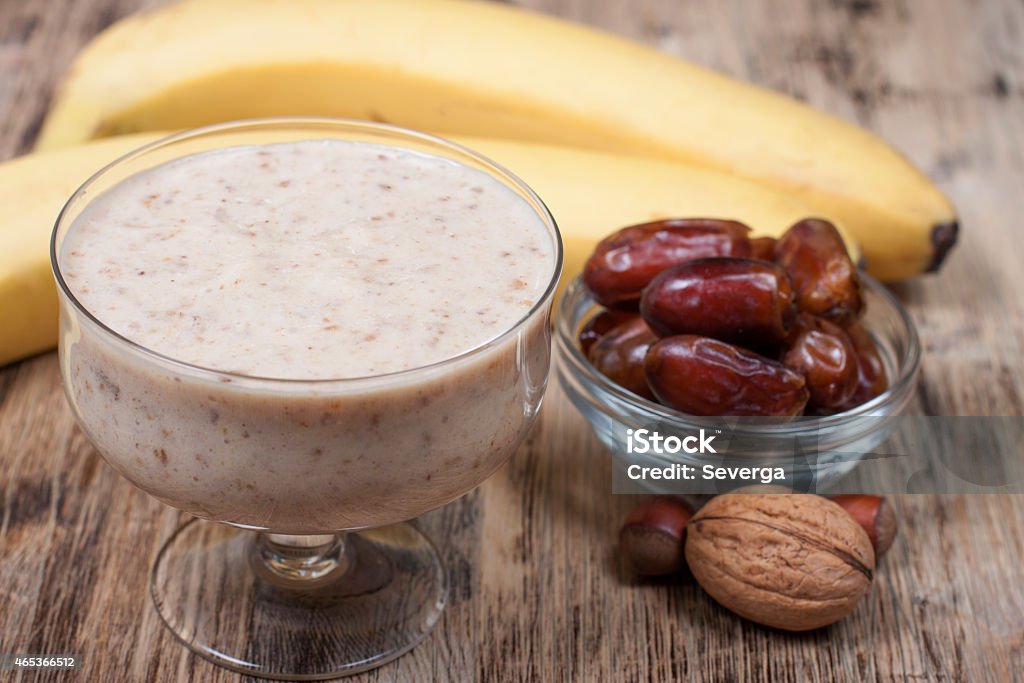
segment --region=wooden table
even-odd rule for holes
[[[639,581],[626,570],[614,551],[617,527],[634,500],[610,495],[610,460],[556,386],[549,396],[539,427],[511,462],[477,491],[421,520],[443,549],[453,585],[450,605],[433,635],[414,652],[366,676],[365,680],[632,681],[1024,680],[1024,496],[905,496],[896,500],[904,531],[884,562],[870,598],[839,625],[804,635],[788,635],[744,622],[715,605],[691,580]],[[920,327],[926,350],[915,410],[941,414],[1022,414],[1024,311],[1020,201],[1024,168],[1024,5],[1010,0],[830,0],[703,2],[699,0],[529,0],[522,4],[607,28],[790,94],[873,129],[892,141],[950,192],[959,206],[965,230],[961,244],[942,273],[897,287]],[[192,656],[162,628],[146,594],[147,572],[157,550],[181,519],[178,514],[136,490],[106,466],[75,426],[60,389],[56,357],[49,354],[0,370],[0,652],[76,652],[85,654],[84,671],[40,677],[45,680],[115,681],[232,680],[237,677]],[[0,159],[29,149],[56,81],[83,42],[112,21],[148,3],[134,0],[0,0]]]

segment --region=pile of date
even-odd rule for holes
[[[885,368],[873,339],[860,321],[864,309],[858,273],[835,226],[824,220],[811,218],[796,223],[778,238],[752,236],[749,227],[734,221],[709,219],[672,219],[626,227],[601,241],[587,261],[582,278],[586,289],[605,309],[589,320],[580,333],[581,348],[595,368],[628,391],[685,413],[706,416],[771,416],[828,415],[848,410],[881,394],[888,387]]]

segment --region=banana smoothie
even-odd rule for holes
[[[404,520],[446,503],[479,483],[507,458],[539,404],[549,361],[548,298],[540,315],[535,309],[556,276],[558,248],[551,230],[528,202],[489,174],[441,157],[364,142],[312,140],[230,148],[185,156],[131,176],[92,200],[68,231],[57,258],[67,289],[89,315],[75,320],[63,306],[62,366],[71,403],[94,444],[123,475],[167,503],[205,518],[284,533],[310,533],[375,526]]]

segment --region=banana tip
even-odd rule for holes
[[[934,272],[938,270],[944,261],[947,255],[957,242],[959,230],[959,223],[956,219],[948,222],[938,224],[933,227],[931,233],[931,240],[933,248],[933,254],[932,259],[927,269],[927,272]]]

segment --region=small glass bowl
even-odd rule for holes
[[[600,440],[611,450],[614,459],[644,467],[664,467],[674,464],[694,466],[721,465],[724,457],[729,466],[780,467],[785,471],[784,486],[797,491],[826,491],[889,436],[915,389],[921,351],[916,327],[905,308],[882,284],[861,272],[862,287],[866,310],[863,323],[877,343],[891,386],[879,396],[848,411],[828,416],[799,418],[788,420],[769,418],[704,417],[685,414],[639,396],[619,386],[593,367],[579,347],[578,334],[587,321],[602,310],[577,277],[569,284],[560,303],[556,325],[557,375],[571,401],[586,418]],[[670,455],[642,455],[627,452],[627,436],[643,429],[681,437],[700,433],[700,429],[716,432],[716,456],[678,452]],[[710,491],[707,482],[639,479],[623,489],[615,478],[615,492],[712,493],[744,485],[738,482],[716,481]]]

